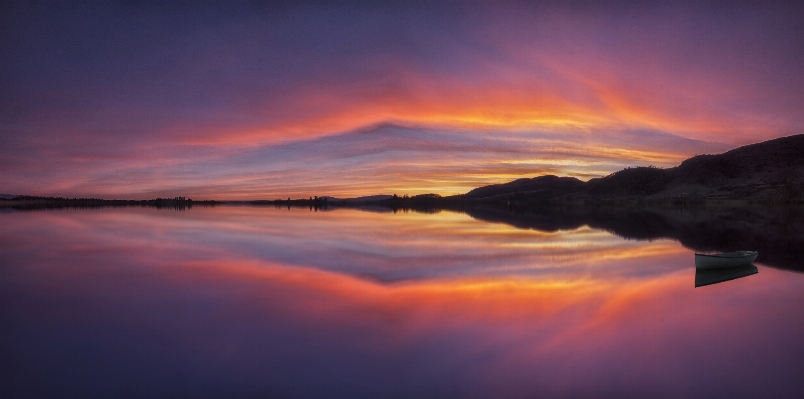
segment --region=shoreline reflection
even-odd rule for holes
[[[460,213],[418,214],[367,214],[354,211],[316,212],[240,207],[219,207],[178,213],[143,209],[75,211],[0,215],[5,228],[0,231],[1,352],[0,397],[291,397],[445,397],[679,397],[754,396],[797,397],[804,392],[801,384],[804,326],[797,304],[804,300],[804,277],[767,267],[754,277],[697,291],[689,285],[691,252],[672,240],[630,241],[588,227],[548,233],[482,222]]]

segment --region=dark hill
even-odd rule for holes
[[[735,178],[749,176],[753,174],[786,169],[798,169],[804,167],[804,135],[795,135],[767,141],[738,148],[719,155],[699,155],[686,160],[673,170],[678,177],[684,180],[700,182],[709,182],[722,178]]]
[[[543,194],[551,196],[560,193],[567,193],[574,192],[584,186],[584,182],[574,177],[559,177],[552,175],[547,175],[533,178],[526,178],[518,179],[508,183],[486,186],[474,189],[464,195],[467,198],[475,199],[486,198],[491,198],[512,193],[528,193],[531,195],[536,195]]]
[[[514,200],[525,203],[535,201],[585,201],[635,199],[659,200],[694,199],[740,199],[766,201],[770,200],[799,201],[804,200],[804,135],[794,135],[745,146],[717,155],[698,155],[682,162],[679,166],[671,168],[642,167],[628,168],[602,178],[592,179],[585,183],[577,179],[568,177],[544,176],[477,188],[465,194],[463,198],[479,200]]]

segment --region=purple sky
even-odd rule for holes
[[[804,8],[795,4],[663,5],[585,2],[562,4],[472,3],[387,5],[367,3],[252,6],[248,3],[208,6],[152,3],[77,5],[66,3],[16,4],[4,1],[0,15],[0,193],[141,198],[182,195],[198,198],[269,198],[317,195],[352,196],[382,193],[462,193],[476,186],[550,173],[588,179],[634,165],[673,166],[685,158],[804,131]]]

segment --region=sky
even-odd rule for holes
[[[673,167],[691,155],[720,152],[751,143],[804,132],[804,7],[791,3],[719,3],[582,2],[320,2],[316,3],[272,2],[179,3],[165,2],[10,2],[0,6],[0,193],[134,199],[186,196],[196,199],[266,199],[328,195],[342,198],[376,194],[464,193],[477,186],[548,174],[574,176],[586,181],[631,166]]]

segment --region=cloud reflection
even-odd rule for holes
[[[803,281],[792,274],[765,268],[756,277],[695,290],[691,253],[672,242],[628,242],[588,228],[547,233],[479,222],[459,214],[358,214],[352,211],[314,212],[244,207],[229,207],[172,212],[143,209],[112,209],[4,214],[0,241],[15,244],[0,246],[3,333],[0,345],[4,355],[3,391],[48,395],[57,393],[106,398],[123,392],[136,396],[235,396],[336,397],[340,396],[551,397],[603,396],[700,397],[749,394],[793,397],[802,392],[799,384],[802,324],[795,306]]]
[[[41,396],[72,394],[84,397],[143,396],[245,397],[250,396],[318,397],[356,396],[531,397],[597,396],[708,397],[715,395],[770,394],[780,397],[800,395],[800,337],[804,329],[796,308],[804,281],[797,276],[767,268],[753,278],[694,290],[692,253],[669,241],[631,242],[586,227],[569,231],[543,232],[475,221],[463,214],[370,213],[342,210],[330,212],[248,207],[220,207],[176,212],[139,208],[6,213],[0,216],[5,227],[0,233],[2,322],[3,393],[26,392]]]

